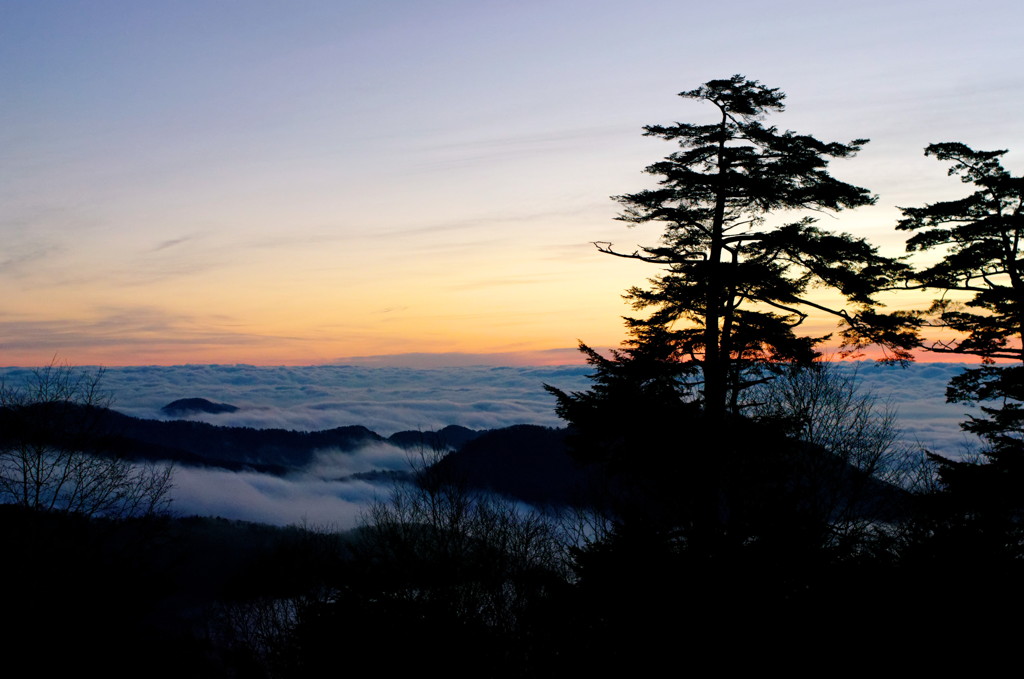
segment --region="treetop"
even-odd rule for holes
[[[958,142],[932,143],[925,150],[925,156],[934,156],[941,161],[954,161],[948,171],[948,176],[961,175],[961,181],[965,183],[972,183],[986,177],[1008,175],[1006,171],[1001,165],[999,158],[1007,153],[1007,150],[984,151],[975,151],[965,144]]]
[[[712,102],[722,110],[723,114],[732,114],[747,118],[757,117],[772,111],[781,112],[785,107],[783,101],[786,95],[777,88],[769,88],[754,80],[747,79],[744,75],[737,74],[728,79],[717,79],[708,81],[698,88],[678,93],[681,97],[693,99],[702,99]]]

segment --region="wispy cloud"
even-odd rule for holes
[[[621,125],[603,125],[583,128],[569,128],[548,132],[528,132],[517,134],[498,134],[471,139],[424,145],[418,151],[427,157],[415,163],[411,168],[424,172],[486,164],[520,158],[535,159],[549,154],[578,153],[580,149],[593,148],[604,140],[620,138],[624,131]]]
[[[43,261],[56,255],[63,249],[57,245],[37,243],[35,244],[26,244],[20,247],[8,248],[4,256],[0,261],[0,275],[21,277],[32,271],[36,263]]]
[[[584,216],[594,209],[598,204],[588,199],[586,203],[567,208],[554,209],[542,211],[523,211],[512,214],[504,213],[483,213],[478,216],[455,220],[443,221],[412,227],[393,229],[382,232],[383,236],[408,236],[420,234],[441,234],[455,232],[472,232],[479,231],[482,225],[495,226],[534,223],[548,223],[553,221]]]
[[[198,345],[249,345],[274,340],[292,340],[296,338],[255,334],[233,329],[234,319],[222,314],[200,316],[169,311],[157,306],[132,305],[128,306],[104,306],[88,310],[81,318],[56,319],[38,319],[12,315],[0,318],[0,345],[8,351],[40,350],[44,352],[61,352],[72,349],[77,351],[100,347],[124,347],[175,346],[182,347]]]
[[[446,286],[450,290],[475,290],[485,288],[518,286],[544,284],[551,285],[563,279],[559,277],[539,275],[535,276],[527,275],[520,275],[518,276],[508,276],[500,278],[476,279],[462,283]]]
[[[197,238],[193,233],[192,235],[188,235],[163,241],[156,245],[152,250],[153,252],[157,252],[183,244]]]

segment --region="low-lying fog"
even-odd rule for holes
[[[452,423],[475,429],[497,428],[520,423],[562,426],[553,409],[554,399],[541,386],[546,382],[567,391],[587,389],[588,366],[536,367],[469,367],[434,369],[336,366],[274,367],[194,365],[190,366],[109,368],[102,383],[113,395],[115,409],[140,418],[166,419],[159,408],[179,398],[199,397],[240,407],[237,412],[195,417],[216,425],[313,430],[360,424],[384,436],[403,430],[435,430]],[[354,452],[321,451],[315,462],[301,473],[282,478],[253,473],[179,467],[175,476],[174,509],[179,514],[207,514],[279,524],[303,522],[347,528],[356,524],[359,514],[373,498],[387,495],[388,485],[347,478],[351,474],[378,469],[407,469],[407,452],[382,442]],[[958,456],[975,446],[975,441],[961,432],[959,424],[971,407],[944,403],[945,383],[966,366],[958,364],[916,364],[905,368],[862,363],[838,365],[837,369],[857,377],[861,387],[897,408],[905,440],[949,456]],[[25,369],[0,369],[0,376],[10,381],[18,379]]]

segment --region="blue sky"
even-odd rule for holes
[[[828,140],[873,139],[858,158],[833,165],[835,175],[880,194],[878,205],[824,220],[826,226],[866,236],[894,255],[902,251],[895,208],[956,197],[964,189],[921,150],[931,142],[962,141],[980,149],[1008,148],[1005,165],[1019,175],[1024,147],[1020,116],[1024,95],[1019,28],[1024,11],[1018,2],[634,2],[270,2],[263,0],[156,3],[0,0],[0,282],[0,365],[45,365],[55,353],[72,362],[117,365],[216,362],[305,365],[361,356],[446,352],[495,354],[538,363],[580,340],[610,346],[623,338],[621,292],[656,273],[641,264],[600,256],[589,242],[652,243],[658,233],[625,230],[609,196],[642,189],[650,181],[640,171],[673,149],[639,134],[643,124],[699,120],[709,112],[674,95],[708,80],[740,72],[788,93],[788,110],[770,122]]]

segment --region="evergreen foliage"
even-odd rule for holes
[[[882,256],[863,239],[819,228],[808,212],[834,212],[875,202],[867,190],[835,179],[827,172],[830,159],[852,157],[867,141],[828,142],[763,124],[764,116],[783,111],[784,93],[738,75],[681,93],[682,98],[713,104],[718,114],[710,124],[647,125],[645,134],[677,143],[680,149],[645,170],[661,178],[657,188],[615,197],[625,208],[619,219],[633,226],[653,223],[664,228],[659,244],[626,254],[599,243],[605,253],[654,263],[664,268],[647,289],[633,288],[627,293],[637,310],[652,309],[646,318],[626,320],[632,337],[608,358],[581,344],[594,373],[590,391],[569,393],[548,387],[558,400],[557,413],[571,424],[573,451],[580,461],[601,463],[612,479],[616,519],[628,530],[656,536],[692,553],[723,555],[750,548],[770,559],[788,559],[835,544],[840,513],[846,526],[860,525],[879,515],[883,489],[871,478],[891,444],[892,424],[867,407],[849,408],[854,402],[822,372],[814,395],[829,403],[838,430],[820,440],[801,439],[813,414],[772,397],[772,378],[810,367],[823,337],[808,336],[800,327],[812,312],[826,312],[838,317],[851,352],[868,343],[880,343],[893,359],[906,360],[916,340],[913,314],[881,314],[875,296],[907,271],[904,264]],[[878,445],[845,446],[843,435],[857,427],[874,435]],[[816,288],[834,289],[847,304],[832,309],[812,296]],[[752,412],[753,400],[777,406]],[[860,424],[841,410],[862,415]]]
[[[897,226],[898,230],[917,232],[906,242],[908,251],[936,251],[943,256],[937,263],[914,273],[915,287],[942,291],[931,310],[937,317],[937,325],[957,331],[958,339],[932,342],[928,347],[931,351],[981,357],[984,361],[999,358],[1023,361],[1024,355],[1021,339],[1024,328],[1024,261],[1021,250],[1024,233],[1024,177],[1014,177],[1003,168],[999,159],[1006,151],[976,151],[960,142],[929,145],[924,154],[952,163],[948,173],[975,187],[974,193],[960,199],[929,204],[919,208],[901,208],[904,216]]]
[[[635,287],[627,293],[636,309],[654,309],[650,317],[626,321],[637,340],[644,343],[651,332],[667,332],[679,356],[701,371],[703,407],[712,418],[741,409],[740,392],[758,381],[751,371],[783,361],[807,364],[816,356],[815,345],[826,338],[800,334],[799,327],[812,311],[830,313],[840,319],[846,343],[854,348],[875,342],[883,345],[893,359],[906,359],[915,339],[909,314],[879,314],[875,294],[903,271],[904,265],[882,256],[863,239],[822,229],[807,212],[832,212],[871,204],[876,200],[866,189],[842,182],[828,173],[830,159],[853,157],[868,140],[859,138],[848,143],[828,142],[763,124],[763,117],[784,110],[784,93],[738,75],[680,93],[682,98],[711,103],[717,110],[716,121],[707,124],[646,125],[645,134],[677,143],[680,149],[645,170],[660,178],[658,188],[615,197],[625,208],[619,219],[632,226],[654,223],[664,228],[659,244],[627,253],[615,251],[610,243],[597,244],[605,253],[651,262],[667,269],[646,289]],[[846,300],[846,307],[829,307],[807,296],[815,287],[835,290]],[[795,213],[793,221],[782,222],[774,217]]]
[[[1024,177],[1015,177],[1002,167],[1000,159],[1007,151],[976,151],[961,143],[931,144],[924,152],[950,164],[949,174],[975,187],[974,192],[964,198],[930,204],[920,208],[902,208],[904,216],[896,229],[916,232],[907,242],[908,251],[937,251],[943,256],[937,263],[915,273],[913,287],[936,290],[942,294],[932,305],[933,325],[955,331],[955,339],[936,341],[927,346],[930,351],[980,357],[986,366],[969,370],[952,380],[946,392],[949,402],[997,402],[999,407],[982,407],[984,417],[971,417],[962,428],[983,437],[990,445],[989,456],[997,459],[1006,454],[1021,455],[1024,393],[1024,366],[995,366],[994,359],[1009,359],[1024,365],[1024,265],[1021,240],[1024,235]]]
[[[965,372],[951,380],[946,392],[948,402],[981,403],[982,416],[970,416],[961,428],[982,438],[986,445],[982,452],[985,464],[937,458],[945,493],[939,498],[937,514],[944,514],[946,526],[940,532],[959,544],[968,532],[987,545],[974,551],[1014,556],[1024,552],[1024,539],[1019,522],[1024,513],[1024,263],[1021,240],[1024,235],[1024,178],[1011,175],[999,161],[1006,151],[977,151],[960,142],[930,144],[924,153],[950,164],[948,173],[975,189],[967,197],[902,210],[904,217],[896,226],[899,230],[916,232],[907,240],[907,251],[933,251],[942,256],[933,264],[916,272],[908,287],[940,291],[929,312],[933,326],[953,331],[954,338],[937,340],[925,347],[934,352],[980,357],[985,365]],[[1011,359],[1016,365],[996,365],[995,359]]]

